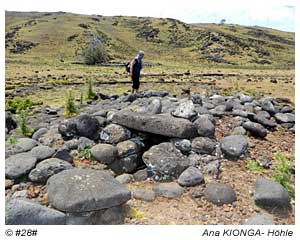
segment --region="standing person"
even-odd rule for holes
[[[140,79],[140,72],[142,68],[142,59],[144,55],[144,51],[140,50],[138,53],[138,55],[131,61],[130,66],[130,75],[133,83],[132,86],[132,94],[138,92],[140,84],[139,77]]]

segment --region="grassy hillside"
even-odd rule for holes
[[[23,13],[6,11],[6,63],[28,63],[36,65],[43,64],[51,65],[66,64],[80,61],[80,55],[92,36],[96,36],[101,39],[109,53],[111,62],[123,62],[127,61],[136,54],[137,50],[142,49],[146,52],[146,61],[155,64],[162,64],[168,66],[175,66],[181,64],[195,66],[222,66],[244,68],[244,67],[289,68],[294,68],[294,34],[260,27],[246,27],[237,25],[199,24],[187,24],[177,20],[158,18],[124,17],[119,16],[109,17],[97,15],[82,15],[62,12],[48,13],[29,12]]]

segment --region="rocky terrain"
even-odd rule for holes
[[[108,95],[98,92],[94,99],[80,105],[80,113],[73,117],[67,118],[64,114],[65,109],[42,106],[34,107],[28,119],[28,127],[33,130],[29,137],[22,136],[18,131],[19,125],[16,114],[6,111],[5,179],[6,205],[5,219],[7,224],[294,224],[294,199],[291,193],[294,188],[294,162],[287,170],[291,175],[288,188],[275,181],[279,163],[276,156],[288,159],[294,155],[295,110],[285,99],[270,97],[254,97],[240,93],[229,96],[214,94],[198,94],[194,92],[188,95],[175,96],[166,91],[145,90],[137,94],[120,94]]]

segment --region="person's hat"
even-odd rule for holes
[[[140,50],[139,49],[138,56],[144,56],[144,51]]]

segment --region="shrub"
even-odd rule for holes
[[[88,65],[94,65],[98,63],[104,63],[108,61],[109,57],[104,45],[101,40],[101,39],[95,36],[93,36],[88,46],[83,52],[84,62]]]
[[[18,120],[19,118],[19,128],[21,133],[25,136],[30,137],[32,135],[33,131],[33,130],[28,127],[27,124],[27,119],[28,115],[26,110],[21,110],[19,113]]]
[[[5,108],[7,111],[11,111],[13,113],[18,113],[23,110],[27,110],[32,108],[35,105],[40,105],[43,103],[40,101],[34,102],[28,97],[25,98],[25,99],[18,97],[14,97],[16,98],[6,100],[5,103]]]
[[[94,94],[92,87],[93,89],[93,85],[92,80],[88,80],[87,89],[87,99],[94,99],[95,95],[95,92]]]
[[[65,110],[65,114],[66,116],[70,116],[74,115],[78,113],[78,109],[75,103],[75,100],[71,91],[68,91],[67,95],[66,96]]]
[[[275,162],[276,160],[274,171],[274,179],[283,186],[285,187],[291,197],[294,197],[295,195],[295,191],[291,186],[290,184],[292,175],[291,172],[292,165],[294,158],[295,157],[289,157],[283,153],[279,153],[281,152],[275,154]]]

